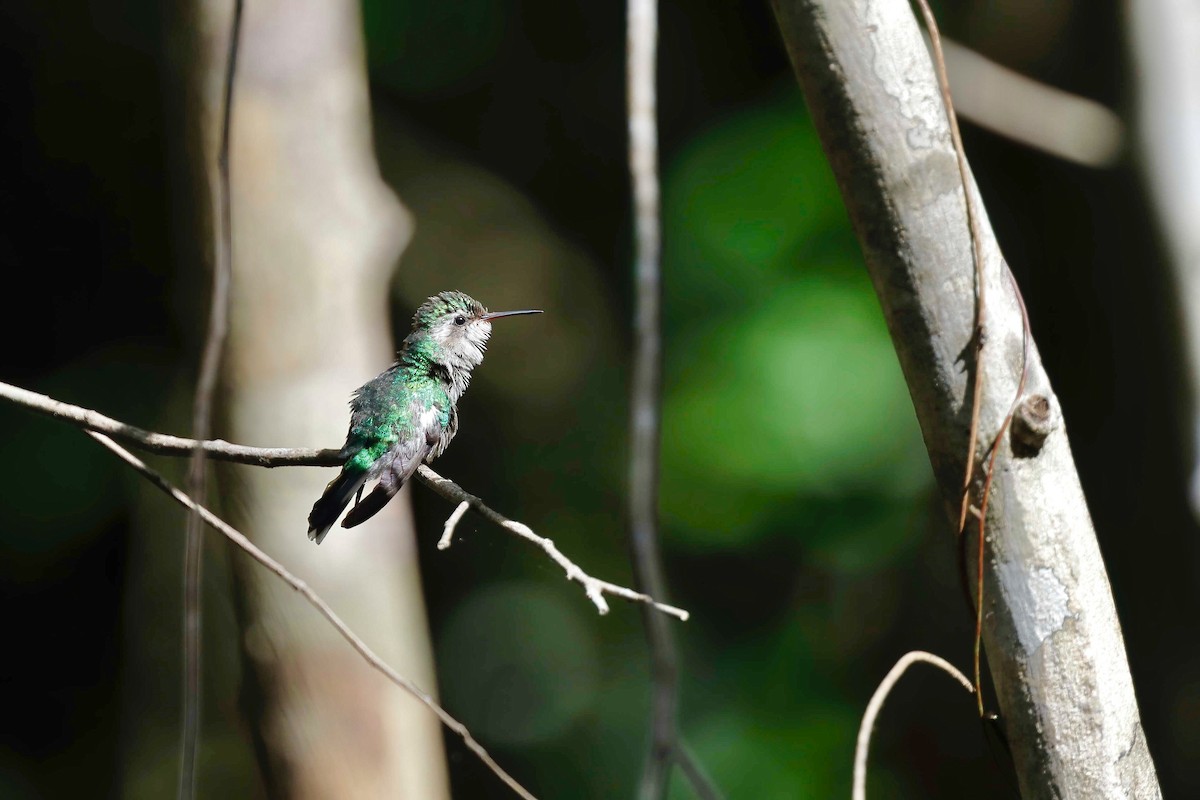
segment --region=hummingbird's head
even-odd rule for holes
[[[452,369],[469,371],[481,363],[491,331],[492,320],[508,316],[541,313],[537,310],[527,310],[489,313],[483,305],[466,294],[456,291],[446,291],[428,298],[418,309],[413,320],[413,334],[427,337],[433,346],[436,361]]]

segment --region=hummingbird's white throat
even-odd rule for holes
[[[456,324],[456,318],[463,315],[450,314],[439,320],[428,333],[436,345],[437,360],[446,369],[450,384],[448,390],[453,402],[457,402],[469,384],[471,371],[482,363],[492,327],[489,321],[468,316],[464,324]]]

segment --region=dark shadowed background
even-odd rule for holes
[[[666,2],[661,10],[660,115],[664,191],[665,377],[662,501],[664,555],[672,598],[694,616],[677,628],[683,658],[683,735],[730,798],[846,796],[857,722],[875,684],[904,650],[922,648],[969,666],[971,623],[958,589],[951,533],[937,504],[914,415],[854,238],[764,3]],[[397,340],[426,294],[457,287],[491,303],[517,275],[553,289],[537,336],[497,328],[488,360],[461,406],[462,431],[437,468],[508,515],[532,525],[597,576],[630,582],[623,510],[631,251],[624,110],[624,24],[622,4],[536,0],[364,0],[376,143],[382,174],[416,216],[417,232],[394,277],[393,316]],[[185,433],[206,299],[194,261],[209,245],[185,240],[173,182],[185,180],[167,141],[179,133],[160,4],[143,0],[91,4],[11,0],[0,9],[0,378],[141,425]],[[1060,399],[1116,596],[1148,738],[1167,797],[1200,795],[1200,639],[1196,635],[1198,530],[1186,507],[1175,341],[1162,260],[1132,158],[1104,171],[1070,165],[966,126],[966,146],[1003,248],[1027,299],[1034,332]],[[174,788],[180,664],[178,625],[184,514],[162,506],[147,520],[139,482],[77,430],[0,404],[0,596],[6,613],[0,675],[0,797],[162,797]],[[629,797],[644,755],[649,673],[638,611],[622,603],[602,618],[543,556],[468,514],[451,551],[434,549],[449,504],[418,485],[413,492],[442,701],[532,791],[546,798]],[[944,9],[945,31],[1001,63],[1123,112],[1131,89],[1118,3],[978,0]],[[970,699],[933,671],[917,671],[902,684],[881,720],[871,772],[872,797],[1011,797],[1015,793],[981,733]],[[262,792],[235,692],[208,691],[199,797]],[[498,784],[454,738],[446,739],[456,797],[504,796]],[[209,681],[237,687],[236,640],[208,636]],[[208,609],[214,632],[232,629],[230,602]],[[205,581],[219,587],[229,574],[210,569]],[[295,508],[298,537],[308,508]]]

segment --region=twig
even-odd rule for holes
[[[232,224],[229,161],[233,95],[243,6],[243,0],[234,0],[225,70],[216,184],[213,188],[214,260],[208,326],[193,403],[193,437],[198,440],[208,440],[211,430],[212,407],[228,330],[229,293],[232,267]],[[186,526],[183,605],[184,651],[184,707],[182,720],[180,769],[177,796],[182,800],[189,800],[195,796],[196,768],[202,705],[202,628],[203,522],[198,512],[188,515]],[[206,494],[206,456],[203,448],[196,448],[192,456],[186,481],[187,493],[203,504]]]
[[[935,72],[943,100],[961,179],[972,246],[976,283],[976,310],[973,334],[973,350],[972,409],[958,531],[961,535],[965,530],[970,498],[970,488],[975,470],[983,376],[980,364],[985,335],[984,330],[986,315],[986,292],[981,238],[979,234],[977,214],[971,187],[967,162],[951,94],[938,27],[927,0],[916,0],[924,19],[934,54]]]
[[[935,20],[926,0],[917,0],[924,17],[930,42],[934,53],[935,71],[942,94],[962,182],[973,251],[977,288],[977,302],[974,328],[975,340],[972,412],[958,534],[965,534],[968,511],[973,510],[970,501],[970,487],[975,467],[975,452],[978,436],[983,374],[981,356],[984,341],[985,297],[985,278],[983,272],[982,243],[978,227],[978,214],[968,178],[967,163],[949,83],[941,39]],[[1028,357],[1030,334],[1029,318],[1023,297],[1009,268],[1005,263],[1004,268],[1012,286],[1022,315],[1023,327],[1022,367],[1015,396],[990,448],[978,511],[975,515],[977,523],[977,558],[975,608],[975,625],[973,641],[973,675],[978,714],[982,718],[985,714],[981,675],[981,666],[986,530],[986,518],[999,448],[1022,398],[1028,375]]]
[[[92,431],[106,434],[146,451],[162,455],[185,456],[201,446],[210,459],[269,468],[287,466],[341,466],[343,460],[338,449],[286,448],[263,448],[229,443],[221,440],[198,441],[144,430],[113,419],[93,410],[61,402],[41,394],[0,382],[0,398],[25,408]],[[536,544],[568,572],[568,577],[582,584],[595,604],[594,592],[599,591],[601,602],[596,605],[602,612],[608,610],[601,595],[608,594],[646,605],[683,620],[688,619],[688,611],[657,602],[652,596],[592,578],[560,553],[550,540],[536,536],[526,526],[508,519],[488,506],[482,499],[467,492],[454,482],[439,475],[423,464],[417,471],[418,479],[444,498],[455,503],[465,502],[480,515],[502,528]]]
[[[642,604],[685,622],[691,615],[685,610],[656,601],[652,596],[591,577],[559,551],[551,539],[538,536],[527,525],[509,519],[490,508],[478,497],[467,492],[452,481],[441,476],[425,465],[420,465],[417,477],[448,500],[460,502],[454,513],[458,513],[464,502],[485,518],[504,529],[536,545],[565,571],[567,579],[582,584],[587,596],[602,615],[608,613],[609,607],[603,595],[611,595]]]
[[[877,718],[891,690],[911,665],[920,662],[931,664],[957,680],[969,692],[974,692],[971,683],[960,671],[947,661],[933,654],[922,651],[913,651],[904,655],[886,675],[875,691],[867,706],[858,732],[855,751],[852,796],[852,800],[866,800],[866,778],[868,754],[872,732]]]
[[[979,510],[977,516],[977,545],[975,623],[973,647],[973,673],[978,713],[981,717],[985,716],[981,678],[981,662],[982,640],[986,518],[995,472],[997,457],[1005,435],[1011,426],[1017,408],[1023,398],[1028,378],[1029,356],[1029,345],[1032,338],[1028,313],[1023,296],[1006,262],[1005,269],[1016,298],[1021,313],[1023,325],[1022,352],[1022,368],[1015,396],[991,446]]]
[[[314,590],[250,541],[247,537],[172,485],[162,476],[104,434],[88,431],[90,436],[114,453],[161,490],[181,505],[200,515],[205,522],[304,597],[372,667],[379,671],[393,683],[432,711],[446,727],[458,735],[470,750],[518,795],[526,800],[535,800],[534,796],[499,766],[479,743],[472,737],[467,728],[436,703],[431,697],[385,662],[359,637],[348,626]]]
[[[973,345],[972,406],[961,496],[961,506],[958,530],[960,538],[965,534],[973,479],[977,465],[976,454],[979,433],[983,383],[982,352],[985,340],[986,294],[982,241],[968,167],[951,93],[939,31],[933,14],[926,0],[915,0],[921,10],[934,54],[935,72],[941,92],[960,174],[973,253],[976,284],[976,306],[973,330]],[[978,517],[978,554],[979,570],[974,648],[975,693],[980,718],[985,714],[980,677],[980,644],[982,631],[983,577],[987,496],[995,461],[993,449]],[[998,442],[1011,418],[1010,414],[997,437]],[[1020,388],[1013,409],[1020,399]]]
[[[695,755],[680,737],[676,742],[675,751],[675,760],[681,772],[688,781],[699,800],[721,800],[722,796],[712,779]]]
[[[119,421],[94,410],[58,401],[45,395],[5,383],[0,382],[0,397],[22,407],[79,427],[111,436],[151,453],[172,456],[189,456],[195,448],[202,447],[209,458],[216,460],[269,468],[285,466],[310,466],[321,467],[342,466],[339,449],[285,448],[265,448],[234,444],[218,439],[200,442],[188,438],[153,432]]]
[[[470,505],[465,499],[455,509],[447,519],[444,525],[443,534],[436,547],[440,550],[448,549],[452,544],[453,534],[458,523],[470,506]]]

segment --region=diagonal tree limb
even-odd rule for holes
[[[486,751],[471,735],[467,728],[442,708],[426,693],[383,661],[362,639],[357,636],[323,599],[304,582],[259,548],[245,536],[203,506],[197,503],[131,453],[103,434],[89,430],[87,434],[115,454],[158,488],[182,506],[197,514],[210,526],[297,592],[325,618],[350,645],[361,656],[376,670],[435,714],[445,727],[457,734],[468,748],[495,774],[518,795],[526,800],[535,800],[534,796],[499,766]]]
[[[857,233],[907,381],[934,470],[952,521],[957,523],[970,409],[970,390],[960,362],[974,334],[975,285],[963,187],[934,71],[908,0],[773,0],[775,13],[797,75]],[[1161,793],[1142,729],[1111,592],[1056,402],[1034,342],[1029,342],[1027,389],[1013,427],[1024,427],[1027,408],[1048,408],[1052,414],[1035,447],[1022,447],[1018,458],[1009,439],[1000,441],[986,526],[990,534],[986,563],[990,592],[984,600],[984,638],[1023,797],[1159,797]],[[989,440],[1007,414],[1022,374],[1023,331],[1018,301],[1005,276],[1002,257],[986,215],[980,214],[979,229],[988,299],[989,337],[977,367],[988,375],[980,406],[980,428]],[[979,195],[972,180],[965,189]]]
[[[332,467],[341,465],[340,451],[335,449],[289,448],[264,448],[233,444],[220,440],[198,441],[149,431],[118,421],[93,410],[61,402],[41,394],[0,382],[0,399],[64,422],[118,439],[148,452],[172,456],[187,456],[199,446],[213,460],[263,467],[302,466]],[[465,503],[486,519],[507,531],[538,546],[566,571],[568,579],[580,583],[601,614],[609,610],[603,596],[610,595],[641,604],[684,621],[690,617],[686,610],[658,602],[652,596],[591,577],[560,552],[550,540],[536,535],[528,527],[495,511],[480,498],[467,492],[454,482],[442,476],[423,464],[417,471],[418,479],[444,498],[457,504]]]

